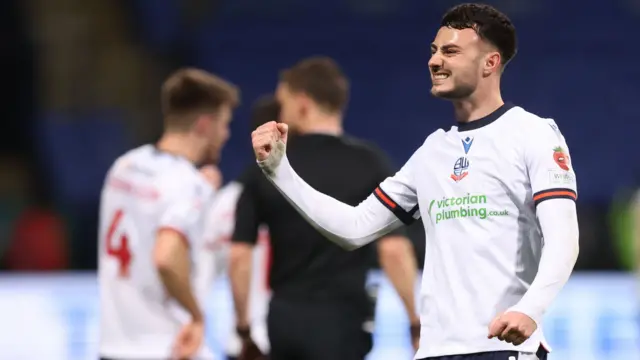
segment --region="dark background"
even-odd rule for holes
[[[279,70],[307,56],[320,54],[335,57],[352,80],[352,98],[345,121],[348,133],[377,142],[400,166],[433,130],[453,124],[451,105],[430,97],[428,72],[429,46],[445,9],[460,2],[439,0],[273,0],[267,1],[162,0],[7,0],[0,2],[0,68],[2,72],[0,137],[0,257],[5,270],[91,269],[95,267],[97,206],[102,179],[111,162],[127,148],[157,139],[161,124],[158,108],[159,86],[165,75],[181,66],[198,66],[221,75],[241,87],[243,104],[237,112],[221,166],[227,180],[234,178],[251,159],[248,117],[249,104],[258,96],[274,89]],[[579,213],[581,229],[580,269],[629,269],[633,263],[626,206],[640,183],[640,162],[635,152],[640,125],[640,93],[639,46],[640,0],[579,1],[517,0],[488,1],[509,13],[519,32],[520,50],[504,76],[504,98],[540,115],[556,119],[571,148],[573,164],[579,179]],[[424,247],[422,229],[417,224],[414,237],[420,256]]]

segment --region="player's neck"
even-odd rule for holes
[[[454,108],[456,119],[459,122],[465,123],[477,120],[483,118],[492,113],[502,106],[504,102],[499,92],[488,92],[483,96],[477,92],[469,97],[464,99],[453,101]]]
[[[319,116],[310,118],[306,121],[300,123],[298,127],[296,127],[296,132],[300,134],[322,134],[338,136],[343,134],[342,122],[340,116]]]
[[[158,150],[178,156],[182,157],[194,164],[200,163],[202,156],[202,150],[187,134],[175,133],[165,133],[155,146],[159,149]]]

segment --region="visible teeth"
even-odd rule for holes
[[[449,75],[447,74],[435,74],[434,77],[436,79],[445,79],[449,77]]]

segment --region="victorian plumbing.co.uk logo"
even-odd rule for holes
[[[443,198],[439,200],[432,200],[429,206],[428,214],[435,219],[436,224],[442,221],[447,220],[463,218],[478,218],[483,220],[489,217],[502,216],[510,215],[507,210],[491,210],[486,207],[487,201],[487,196],[483,194],[467,194],[466,196]],[[435,204],[435,213],[434,211]]]

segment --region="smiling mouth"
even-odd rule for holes
[[[437,73],[433,75],[432,76],[433,80],[444,80],[448,78],[449,78],[450,74],[446,73]]]

